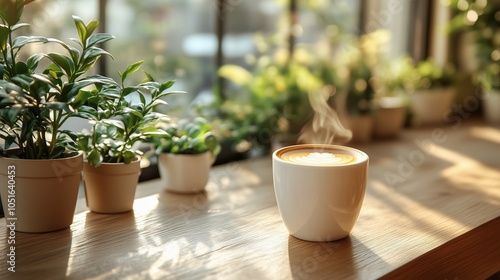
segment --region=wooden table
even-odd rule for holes
[[[358,220],[350,236],[337,242],[319,243],[302,241],[288,235],[278,213],[272,182],[271,161],[269,157],[232,163],[213,168],[206,193],[194,195],[181,195],[164,192],[158,180],[139,184],[133,212],[113,215],[94,214],[86,210],[83,199],[79,201],[73,225],[69,229],[45,234],[16,233],[16,273],[7,272],[6,263],[6,230],[0,230],[1,266],[0,279],[18,278],[43,279],[123,279],[127,278],[150,279],[246,279],[371,279],[380,277],[390,279],[426,278],[449,279],[483,279],[500,270],[500,128],[489,126],[477,121],[468,121],[466,125],[406,130],[398,140],[376,142],[360,146],[370,157],[369,180],[365,200]],[[414,142],[425,140],[423,149]]]

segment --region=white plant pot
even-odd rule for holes
[[[214,160],[210,152],[204,152],[206,153],[191,155],[177,154],[163,153],[159,155],[159,172],[161,177],[162,183],[167,191],[182,193],[195,193],[203,191],[208,181],[211,166]]]
[[[374,116],[374,124],[373,133],[375,137],[384,138],[397,137],[399,133],[403,127],[406,115],[406,109],[401,98],[397,97],[385,97],[381,100],[380,100],[378,108]]]
[[[352,133],[352,137],[351,142],[358,143],[365,143],[370,141],[373,131],[373,115],[363,115],[359,116],[348,117],[348,121],[349,127]]]
[[[446,88],[439,88],[416,92],[410,95],[410,107],[413,113],[413,121],[416,126],[423,125],[443,123],[445,119],[445,114],[450,111],[455,95],[455,89],[451,86]]]
[[[0,158],[0,178],[1,184],[0,189],[3,207],[7,224],[15,222],[15,231],[35,233],[48,232],[67,228],[72,224],[77,200],[83,166],[83,156],[80,152],[77,156],[61,159],[39,160]],[[8,218],[18,218],[12,221]]]
[[[87,205],[91,211],[98,213],[122,213],[132,210],[139,177],[141,171],[140,166],[140,158],[128,164],[120,163],[104,163],[97,167],[92,166],[86,162],[84,164],[83,176],[84,180],[85,193]]]
[[[487,92],[484,97],[483,101],[484,115],[487,122],[492,123],[500,123],[500,91],[493,91],[491,92]]]

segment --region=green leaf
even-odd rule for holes
[[[50,86],[55,88],[57,86],[53,84],[53,83],[46,75],[40,74],[34,74],[33,73],[32,78],[45,84],[51,85]]]
[[[89,150],[90,144],[89,146],[90,140],[91,135],[78,135],[77,143],[80,150],[86,152]]]
[[[60,158],[63,153],[64,153],[66,149],[64,147],[60,146],[59,146],[54,147],[54,148],[49,156],[50,159]]]
[[[160,99],[156,99],[156,101],[155,99],[151,105],[151,107],[154,107],[158,105],[165,105],[169,104],[165,101]]]
[[[140,101],[143,106],[145,106],[146,102],[146,99],[144,95],[139,91],[138,92],[138,96],[139,94]]]
[[[220,150],[220,146],[217,139],[211,132],[207,132],[204,136],[206,146],[208,147],[214,157],[218,154]]]
[[[10,124],[15,124],[19,115],[20,112],[21,114],[22,108],[23,107],[12,107],[7,110],[7,117]]]
[[[16,139],[15,136],[11,135],[6,135],[8,136],[2,137],[4,140],[4,145],[5,149],[11,148],[9,147],[14,143]]]
[[[199,136],[199,135],[202,131],[201,127],[197,125],[193,125],[188,127],[186,133],[188,137],[195,138]]]
[[[99,22],[95,20],[93,20],[89,22],[86,27],[86,34],[92,34],[98,26],[99,24]]]
[[[129,150],[128,150],[123,153],[123,161],[125,164],[129,164],[130,163],[136,158],[136,154],[133,152]]]
[[[50,53],[46,56],[50,59],[65,72],[66,76],[71,76],[75,69],[75,67],[71,58],[65,55],[63,55],[56,53]]]
[[[143,63],[143,61],[139,61],[129,65],[128,66],[124,72],[120,75],[122,83],[122,85],[125,81],[128,75],[129,75],[139,70]]]
[[[175,84],[175,81],[174,80],[170,80],[165,83],[161,84],[159,88],[159,91],[162,92],[169,88]]]
[[[20,28],[24,27],[28,27],[30,25],[26,23],[19,23],[15,24],[13,27],[12,25],[12,29],[11,27],[12,31],[14,31]]]
[[[142,113],[132,108],[131,108],[126,107],[121,110],[121,113],[126,114],[132,114],[142,119],[143,119],[144,115],[143,117]]]
[[[100,44],[106,42],[115,38],[113,35],[105,33],[97,33],[99,34],[94,34],[90,36],[88,40],[87,47],[92,47],[97,44]]]
[[[85,103],[89,98],[93,96],[93,93],[90,91],[80,90],[74,99],[73,102],[76,107],[79,107]]]
[[[92,166],[97,167],[102,164],[103,160],[103,158],[101,154],[97,149],[93,149],[87,156],[87,162]]]
[[[13,77],[12,76],[11,80],[16,83],[19,84],[29,87],[33,81],[33,79],[25,75],[18,75]],[[6,92],[14,91],[19,93],[23,93],[22,88],[19,87],[12,83],[8,83],[7,85],[3,85],[1,82],[0,85],[4,87],[4,89],[8,90],[10,90]]]
[[[75,132],[68,130],[61,130],[60,132],[65,135],[69,137],[71,140],[75,142],[78,141],[78,136]]]
[[[39,62],[43,59],[44,55],[40,53],[38,53],[29,57],[26,62],[28,67],[30,71],[34,72],[38,66]]]
[[[0,25],[0,50],[5,51],[3,50],[7,50],[6,49],[8,38],[9,32],[10,32],[9,28],[3,25]]]
[[[85,64],[91,63],[94,60],[98,58],[103,55],[106,55],[112,57],[112,55],[108,52],[101,48],[97,47],[91,47],[86,49],[83,55],[84,61],[85,59]]]
[[[106,124],[112,125],[122,130],[125,130],[125,126],[122,121],[116,120],[107,119],[102,121],[102,122]]]
[[[0,18],[2,18],[8,25],[13,26],[18,22],[22,13],[23,9],[24,1],[20,0],[0,0]]]
[[[154,82],[155,80],[152,75],[148,72],[147,71],[143,71],[143,72],[145,75],[147,79],[147,81],[149,81]]]
[[[122,89],[121,94],[123,96],[127,96],[132,93],[138,91],[138,88],[136,87],[127,87]]]
[[[47,43],[48,41],[49,40],[45,37],[41,36],[18,36],[18,37],[14,39],[12,47],[12,49],[18,49],[22,47],[27,44],[32,43]]]
[[[16,73],[21,74],[29,75],[29,69],[27,64],[21,61],[20,61],[15,64]]]
[[[13,83],[2,80],[0,80],[0,92],[13,93],[15,92],[21,94],[23,93],[23,89],[17,85]],[[24,80],[22,75],[20,75],[13,78],[12,79],[13,82],[17,82],[24,83],[25,80]],[[28,87],[30,83],[31,82],[27,82]]]
[[[66,103],[62,102],[47,102],[46,105],[50,110],[57,110],[55,111],[63,110],[69,113],[73,112],[72,108]]]
[[[73,18],[76,28],[78,32],[79,38],[82,43],[85,44],[87,37],[87,30],[85,24],[81,18],[77,16],[73,16]]]

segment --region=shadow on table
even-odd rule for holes
[[[91,212],[82,213],[81,221],[75,225],[75,229],[82,232],[75,237],[75,243],[80,245],[85,244],[79,248],[74,248],[72,264],[68,269],[67,273],[69,277],[82,278],[96,277],[100,279],[106,277],[111,272],[118,277],[133,274],[131,266],[123,265],[131,252],[135,252],[140,245],[139,236],[136,225],[134,211],[124,212],[126,213],[112,214],[99,214]],[[116,264],[115,268],[106,264],[107,262]],[[117,261],[117,259],[122,259],[122,261]],[[90,265],[93,269],[88,269]],[[97,263],[96,264],[96,260],[101,260]]]
[[[291,271],[293,279],[318,279],[326,276],[330,279],[361,278],[365,278],[370,275],[367,265],[362,262],[368,260],[373,263],[375,253],[369,249],[354,237],[350,236],[340,240],[332,242],[311,242],[298,239],[290,235],[288,241],[288,252]],[[380,261],[377,268],[379,271],[382,270],[380,266],[387,265],[384,261]],[[381,258],[375,255],[375,258]]]
[[[8,264],[2,266],[2,273],[0,276],[1,279],[59,279],[65,278],[70,256],[73,233],[69,228],[63,230],[47,233],[35,233],[37,234],[16,232],[15,255],[16,255],[15,264],[15,274],[7,271]],[[9,273],[8,277],[4,277],[3,272]]]

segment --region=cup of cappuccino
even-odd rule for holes
[[[274,186],[278,208],[282,219],[290,234],[300,239],[311,241],[331,241],[341,239],[349,235],[358,217],[363,202],[367,179],[369,157],[365,152],[349,147],[334,145],[303,144],[284,147],[275,151],[272,157]]]

